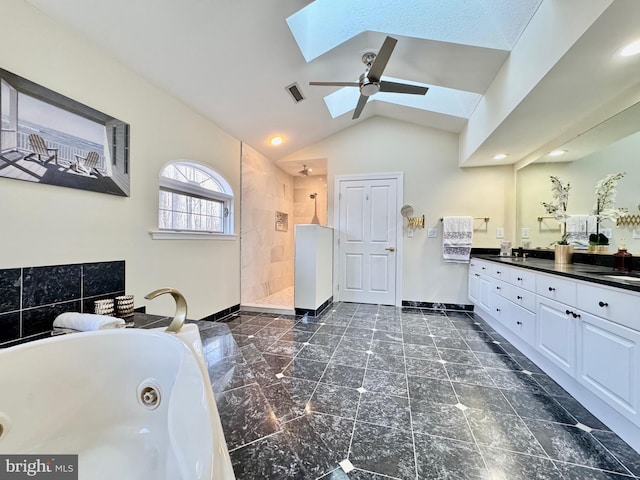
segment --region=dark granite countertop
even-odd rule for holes
[[[575,279],[609,286],[633,291],[640,292],[640,274],[637,272],[625,273],[614,270],[610,267],[582,263],[562,264],[557,264],[551,259],[538,258],[504,257],[493,255],[473,254],[473,258],[495,262],[511,266],[534,270],[539,272],[558,275]],[[635,280],[625,280],[624,277],[630,277]]]

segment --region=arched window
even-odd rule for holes
[[[185,232],[203,232],[215,234],[233,234],[233,192],[228,182],[219,174],[209,167],[192,161],[184,160],[179,160],[170,163],[161,170],[159,182],[160,187],[159,196],[159,227],[160,231]]]

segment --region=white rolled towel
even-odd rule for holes
[[[125,325],[125,321],[118,318],[109,316],[92,314],[87,314],[76,312],[67,312],[57,316],[53,324],[53,328],[61,328],[70,329],[78,331],[92,331],[105,329],[118,328]]]

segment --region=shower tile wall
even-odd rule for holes
[[[95,299],[111,298],[125,293],[125,261],[119,261],[94,263],[0,269],[0,347],[8,346],[21,341],[49,335],[56,316],[67,311],[92,312]]]
[[[241,303],[245,305],[293,285],[294,217],[293,213],[294,185],[293,177],[276,166],[268,159],[247,145],[243,145],[242,152],[241,236]],[[275,211],[286,212],[289,216],[288,232],[275,231]]]
[[[327,226],[327,180],[326,175],[311,176],[307,177],[299,176],[294,177],[294,224],[311,224],[314,213],[314,200],[309,197],[313,193],[317,193],[317,214],[320,225]]]

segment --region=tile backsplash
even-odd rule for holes
[[[93,312],[93,302],[98,299],[114,297],[125,293],[125,261],[104,262],[4,269],[0,269],[0,348],[25,340],[49,335],[56,316],[67,311]]]

